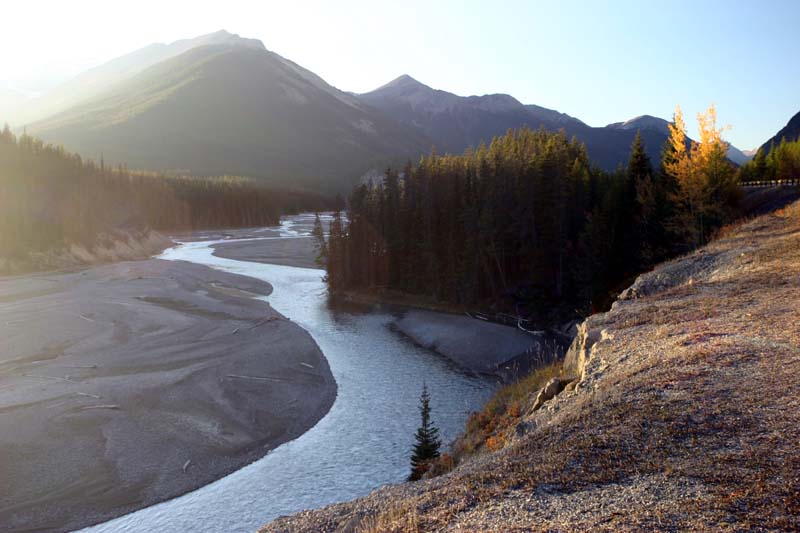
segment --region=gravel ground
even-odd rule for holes
[[[200,487],[264,455],[268,450],[303,433],[327,412],[336,396],[336,386],[326,361],[310,335],[253,296],[270,294],[270,284],[185,262],[150,260],[107,265],[70,273],[53,273],[0,279],[0,531],[70,530],[105,520]]]
[[[496,531],[800,531],[800,335],[800,204],[796,204],[727,230],[719,239],[702,250],[659,267],[640,278],[611,311],[590,317],[581,327],[567,359],[568,371],[577,376],[576,384],[534,412],[530,410],[535,393],[527,400],[504,448],[472,457],[449,473],[433,479],[382,488],[363,499],[279,519],[264,527],[261,532]]]

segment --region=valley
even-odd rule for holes
[[[0,85],[0,532],[161,533],[366,533],[582,531],[800,531],[799,387],[800,147],[796,23],[800,7],[788,0],[649,5],[626,2],[383,3],[379,2],[204,2],[69,3],[48,1],[5,5]]]

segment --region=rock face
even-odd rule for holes
[[[522,401],[530,407],[509,426],[510,437],[502,449],[472,457],[448,474],[430,480],[382,488],[365,498],[279,519],[261,531],[378,531],[703,530],[800,530],[800,464],[796,444],[800,438],[800,332],[796,325],[800,310],[800,203],[785,209],[744,223],[695,253],[663,265],[640,277],[609,312],[592,316],[581,325],[564,364],[578,377],[573,383],[553,382]]]
[[[530,411],[536,411],[542,407],[546,402],[552,399],[560,393],[571,383],[576,379],[572,378],[565,378],[558,377],[550,379],[547,383],[539,392]]]

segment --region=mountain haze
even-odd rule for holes
[[[13,122],[13,117],[24,104],[27,98],[24,94],[9,88],[0,87],[0,127],[6,122],[10,123]]]
[[[155,43],[88,70],[41,96],[30,100],[8,119],[16,125],[22,126],[60,112],[100,94],[117,84],[128,79],[151,66],[181,54],[193,48],[206,45],[219,45],[248,47],[256,49],[264,47],[259,40],[243,38],[222,30],[217,32],[189,39],[180,40],[169,44]]]
[[[63,143],[67,148],[94,158],[103,153],[106,161],[123,161],[136,168],[183,171],[199,174],[240,174],[298,186],[335,185],[392,160],[418,156],[430,147],[424,137],[366,106],[295,63],[265,49],[259,41],[248,41],[244,47],[238,41],[224,44],[201,45],[149,67],[83,103],[30,126],[28,130],[48,141]]]

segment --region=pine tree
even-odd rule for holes
[[[624,222],[630,225],[628,233],[629,237],[625,242],[625,249],[629,263],[626,268],[635,272],[652,263],[654,254],[652,246],[655,239],[656,225],[654,218],[655,212],[655,187],[652,179],[653,171],[650,159],[645,151],[640,132],[637,132],[631,151],[627,169],[628,198],[632,200],[632,210],[629,214],[630,218]]]
[[[315,240],[315,248],[316,254],[315,261],[318,266],[325,267],[327,263],[328,250],[320,217],[318,212],[316,212],[314,226],[312,231],[312,235]]]
[[[432,423],[430,419],[431,410],[430,405],[430,397],[426,385],[423,385],[420,401],[421,424],[416,433],[411,462],[412,469],[408,479],[412,481],[420,479],[427,469],[431,461],[439,457],[441,444],[438,436],[439,430]]]

